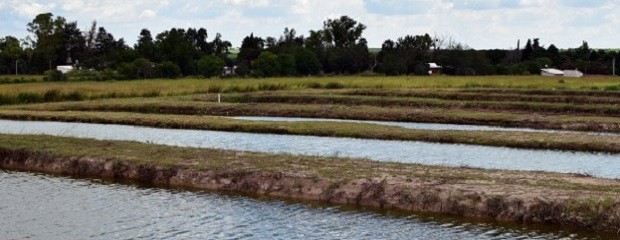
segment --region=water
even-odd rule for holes
[[[499,127],[479,125],[444,124],[432,123],[400,122],[378,121],[354,120],[333,119],[319,118],[308,118],[286,117],[267,117],[245,116],[241,116],[237,117],[231,117],[232,119],[254,121],[265,121],[288,122],[338,122],[359,123],[363,123],[390,126],[394,126],[411,129],[436,130],[448,130],[471,131],[496,131],[519,132],[557,133],[577,134],[600,135],[619,135],[614,133],[600,132],[581,132],[573,131],[551,130],[547,130],[527,128],[519,128]]]
[[[366,212],[347,211],[336,207],[312,206],[305,204],[291,204],[280,201],[261,201],[245,197],[220,195],[215,193],[145,188],[115,184],[104,184],[91,181],[17,172],[0,171],[0,222],[0,239],[205,239],[590,239],[601,237],[582,233],[568,233],[563,230],[539,230],[524,226],[504,227],[487,223],[469,223],[452,219],[435,220],[416,216],[398,216]]]
[[[465,166],[492,169],[527,170],[569,173],[585,173],[604,178],[620,178],[620,154],[613,154],[541,150],[532,150],[457,144],[446,144],[419,142],[307,136],[226,132],[194,130],[163,129],[133,126],[77,123],[0,120],[0,133],[13,134],[41,134],[105,140],[122,140],[144,142],[175,146],[222,149],[271,153],[284,153],[300,155],[363,158],[372,160],[450,166]]]

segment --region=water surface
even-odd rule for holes
[[[104,184],[91,181],[18,172],[0,171],[0,222],[0,239],[224,239],[483,239],[597,239],[601,236],[565,232],[565,230],[540,230],[524,226],[506,227],[485,223],[468,223],[453,219],[434,220],[413,215],[397,216],[366,212],[346,211],[336,207],[312,206],[304,204],[291,204],[279,201],[261,201],[245,197],[220,195],[215,193],[145,188],[115,184]]]
[[[222,149],[271,153],[283,153],[301,155],[339,157],[363,158],[372,160],[450,166],[465,166],[492,169],[528,170],[570,173],[583,173],[606,178],[620,178],[620,154],[612,154],[547,150],[532,150],[470,145],[364,139],[306,136],[209,131],[198,130],[160,129],[156,128],[121,125],[53,122],[0,120],[0,133],[13,134],[38,134],[107,140],[126,140],[175,146]]]
[[[493,126],[477,125],[452,124],[430,123],[404,122],[380,121],[358,120],[333,119],[323,118],[310,118],[288,117],[269,117],[247,116],[230,117],[230,118],[239,120],[258,121],[290,122],[338,122],[359,123],[363,123],[390,126],[394,126],[411,129],[434,130],[448,130],[471,131],[496,131],[519,132],[557,133],[574,134],[603,135],[619,135],[615,133],[599,132],[588,132],[574,131],[554,130],[550,130],[526,128],[497,127]]]

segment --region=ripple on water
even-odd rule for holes
[[[586,239],[586,237],[558,232],[543,232],[526,228],[514,229],[479,223],[439,222],[414,216],[398,217],[366,212],[344,211],[337,207],[312,207],[302,204],[289,204],[279,201],[264,202],[244,197],[223,196],[218,194],[142,188],[115,184],[101,184],[83,180],[78,180],[25,173],[0,171],[0,192],[9,194],[0,194],[0,235],[2,239],[24,238],[45,239],[175,239],[202,238],[229,239],[296,239],[300,238],[327,239],[339,238],[344,239]]]

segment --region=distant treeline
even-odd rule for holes
[[[547,47],[540,44],[538,37],[527,41],[523,47],[518,46],[508,50],[474,50],[445,36],[407,35],[394,40],[386,40],[379,51],[370,52],[363,34],[366,26],[347,16],[324,21],[322,29],[310,30],[308,36],[298,35],[294,29],[285,28],[282,36],[261,38],[252,34],[244,38],[238,51],[231,53],[231,43],[223,39],[219,32],[211,41],[205,28],[173,28],[153,36],[147,28],[139,32],[139,38],[134,46],[128,46],[122,38],[118,39],[95,22],[85,31],[78,29],[77,22],[69,22],[64,18],[47,12],[36,16],[26,27],[31,35],[22,40],[9,35],[0,39],[0,74],[40,74],[46,72],[47,79],[62,80],[67,77],[49,70],[59,65],[75,65],[79,70],[71,73],[77,78],[88,80],[131,79],[189,76],[203,76],[208,77],[230,75],[260,77],[347,74],[423,75],[428,74],[427,63],[433,62],[443,66],[442,73],[453,75],[516,75],[539,74],[541,68],[547,66],[562,69],[578,69],[587,74],[608,75],[612,73],[612,60],[618,57],[618,51],[592,50],[586,42],[574,49],[561,50],[552,44]]]

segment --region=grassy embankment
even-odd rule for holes
[[[361,138],[368,139],[401,140],[434,142],[445,143],[455,143],[535,149],[550,149],[615,153],[620,153],[620,136],[573,134],[490,131],[427,130],[407,129],[396,127],[357,123],[317,122],[272,122],[239,120],[210,116],[198,116],[146,114],[123,112],[86,112],[74,111],[64,112],[42,111],[6,110],[0,110],[0,118],[4,119],[25,120],[38,120],[76,122],[118,124],[146,126],[165,128],[196,129],[241,132],[267,133]]]
[[[0,135],[0,164],[3,169],[24,170],[88,177],[106,178],[121,181],[134,181],[162,186],[187,187],[201,189],[235,191],[258,195],[387,209],[441,213],[463,216],[481,217],[521,223],[543,223],[615,232],[620,228],[620,184],[619,180],[599,179],[569,174],[455,168],[407,164],[374,162],[366,160],[275,155],[217,150],[172,147],[126,142],[103,141],[41,136],[24,136]]]

